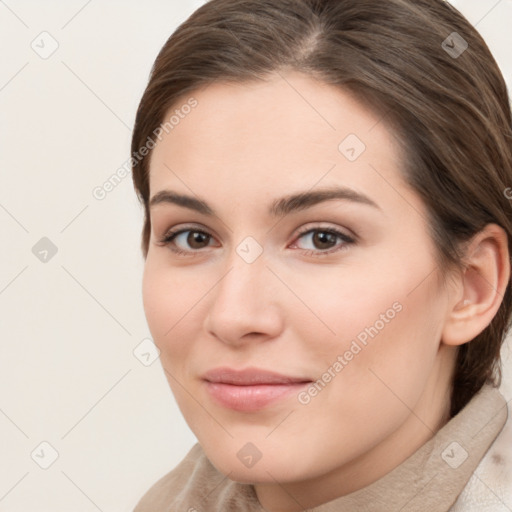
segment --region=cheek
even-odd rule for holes
[[[387,436],[406,419],[420,398],[435,362],[438,345],[436,341],[440,312],[428,307],[431,294],[428,290],[418,287],[413,294],[405,283],[386,287],[376,286],[358,289],[368,292],[368,300],[349,300],[351,290],[346,289],[336,306],[324,299],[323,319],[336,331],[336,336],[330,334],[319,336],[320,329],[315,336],[311,329],[303,335],[308,337],[308,359],[312,368],[316,370],[316,382],[309,387],[307,394],[298,397],[301,412],[311,432],[324,432],[326,438],[335,439],[343,433],[340,439],[357,439],[361,446],[375,442],[376,436]],[[328,442],[319,449],[324,450],[325,460],[335,463],[332,453],[336,452]],[[300,437],[303,424],[298,420],[290,429],[290,438],[294,435]],[[358,448],[354,445],[345,448],[347,453]],[[329,293],[335,293],[335,288],[329,288]],[[379,425],[379,430],[375,430],[375,425]]]
[[[142,284],[142,293],[144,310],[148,325],[153,337],[154,342],[158,345],[161,339],[172,324],[172,319],[169,314],[169,311],[173,311],[173,300],[174,294],[170,293],[169,284],[158,267],[148,256],[144,269]]]
[[[373,386],[377,389],[385,387],[379,377],[387,384],[403,391],[404,395],[413,401],[417,390],[426,380],[437,352],[441,321],[441,311],[434,310],[436,303],[442,302],[432,287],[431,278],[424,280],[427,273],[402,261],[401,272],[386,273],[383,266],[372,271],[351,268],[351,272],[341,272],[337,275],[316,273],[303,280],[301,288],[296,288],[299,296],[307,297],[308,311],[302,306],[296,308],[293,313],[297,340],[302,340],[306,352],[315,359],[316,370],[320,375],[329,371],[336,376],[336,382],[345,389],[359,390]]]
[[[185,340],[189,338],[185,331],[192,325],[198,325],[193,320],[195,309],[201,297],[200,290],[191,285],[190,281],[183,278],[183,274],[171,268],[167,268],[155,259],[147,258],[144,269],[142,287],[142,293],[144,309],[147,322],[154,341],[160,350],[163,361],[165,361],[170,352],[174,356],[187,346]]]
[[[300,302],[290,298],[286,309],[290,316],[289,327],[301,326],[297,330],[295,339],[307,344],[308,351],[313,349],[319,355],[323,349],[328,354],[343,352],[350,345],[350,341],[357,337],[363,342],[368,336],[365,331],[376,323],[380,331],[398,317],[402,297],[399,289],[389,283],[379,282],[373,277],[368,268],[335,268],[329,267],[314,269],[302,275],[300,280],[290,274],[286,282],[292,283],[293,290]],[[386,324],[379,318],[385,314]]]

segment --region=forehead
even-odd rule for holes
[[[199,195],[211,195],[216,190],[244,192],[271,197],[278,195],[277,191],[289,191],[294,188],[312,187],[321,180],[322,186],[337,183],[382,194],[383,179],[397,180],[402,162],[397,141],[380,117],[347,92],[298,73],[274,74],[266,81],[242,83],[214,83],[181,98],[166,115],[166,120],[192,97],[198,102],[194,109],[183,109],[178,123],[158,142],[152,153],[150,168],[150,194],[171,186],[184,191],[187,187]]]

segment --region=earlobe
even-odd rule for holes
[[[472,340],[488,326],[496,314],[502,302],[510,277],[510,260],[506,233],[501,227],[495,224],[488,224],[485,228],[475,235],[467,247],[465,260],[466,266],[460,277],[459,295],[454,299],[454,303],[450,310],[442,334],[442,342],[448,345],[461,345]]]

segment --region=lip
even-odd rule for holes
[[[290,395],[298,393],[301,388],[311,383],[311,379],[303,377],[288,376],[267,370],[252,367],[241,370],[237,370],[226,367],[209,370],[202,377],[209,395],[220,405],[237,411],[252,412],[262,409],[269,405]]]
[[[215,383],[231,384],[240,386],[257,385],[263,385],[294,384],[299,383],[312,382],[310,378],[289,376],[281,374],[275,372],[254,367],[249,367],[242,370],[238,370],[227,367],[218,367],[207,372],[203,375],[203,379],[210,382]]]

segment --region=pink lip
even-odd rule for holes
[[[312,381],[302,377],[294,377],[283,375],[273,372],[256,368],[249,368],[239,371],[224,367],[214,369],[203,375],[207,390],[214,400],[222,406],[239,411],[252,412],[263,408],[268,405],[293,393],[297,393],[299,389]]]

